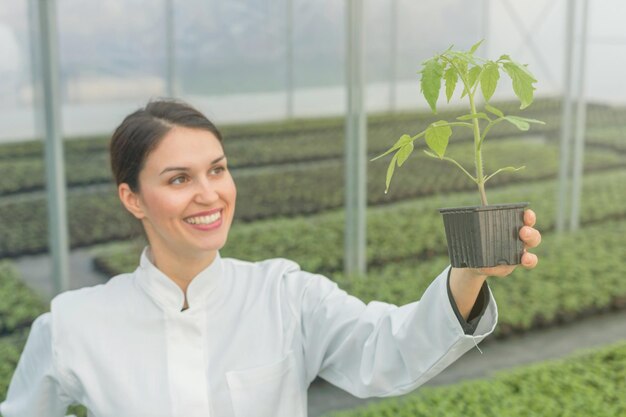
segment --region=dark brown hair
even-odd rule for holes
[[[112,172],[117,185],[127,183],[133,192],[137,192],[139,188],[139,174],[145,163],[147,156],[160,142],[173,127],[177,126],[205,130],[211,132],[222,143],[222,138],[221,134],[214,124],[200,112],[188,104],[181,101],[169,99],[159,99],[150,102],[144,107],[127,116],[113,133],[110,144],[110,156]]]

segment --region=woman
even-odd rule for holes
[[[446,268],[432,283],[420,301],[399,307],[379,302],[365,304],[342,291],[326,277],[301,271],[296,263],[280,258],[254,263],[220,258],[219,251],[226,241],[235,210],[236,188],[228,169],[219,131],[200,112],[181,102],[158,100],[128,116],[114,133],[111,143],[111,163],[121,202],[142,223],[149,245],[142,253],[139,266],[133,273],[116,276],[103,285],[62,293],[51,302],[51,311],[36,319],[5,401],[0,407],[3,417],[62,417],[69,403],[83,403],[94,417],[306,416],[308,385],[318,376],[359,397],[397,395],[409,392],[430,379],[493,331],[497,317],[496,305],[485,282],[487,275],[507,276],[515,267],[499,267],[482,270]],[[541,236],[533,227],[535,215],[528,209],[520,236],[528,248],[539,244]],[[537,256],[524,252],[522,263],[527,269],[536,266]]]

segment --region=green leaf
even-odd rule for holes
[[[455,90],[458,79],[458,73],[456,69],[451,65],[445,72],[444,76],[445,80],[447,101],[450,101]]]
[[[476,83],[480,74],[481,74],[482,68],[481,66],[473,66],[469,71],[468,78],[468,82],[471,89]]]
[[[476,53],[475,52],[478,48],[484,41],[484,39],[481,40],[473,45],[470,49],[469,53],[472,54]]]
[[[526,122],[531,123],[545,125],[546,123],[540,120],[515,116],[517,118]]]
[[[397,152],[398,158],[398,167],[401,167],[406,160],[408,159],[409,155],[413,152],[414,148],[414,146],[413,142],[409,142],[408,144],[404,146]]]
[[[525,169],[525,166],[522,166],[517,168],[513,167],[509,167],[501,168],[496,171],[485,178],[485,183],[496,175],[500,173],[501,172],[513,172]]]
[[[476,114],[468,114],[457,117],[456,119],[462,121],[470,120],[478,118],[481,119],[490,120],[488,116],[484,113],[480,112]]]
[[[524,167],[526,166],[522,166],[520,167],[507,167],[499,169],[500,172],[513,172],[518,171],[526,168]]]
[[[452,61],[454,65],[457,69],[460,77],[466,77],[467,75],[467,71],[468,65],[467,61],[462,60],[455,57]]]
[[[526,118],[517,116],[507,116],[503,118],[513,124],[521,130],[525,131],[529,130],[529,123],[540,124],[544,124],[545,126],[545,122],[535,119]]]
[[[441,87],[441,81],[443,74],[443,66],[436,57],[426,61],[423,65],[424,67],[421,72],[422,76],[421,81],[421,89],[424,96],[433,112],[436,113],[436,105],[439,95]]]
[[[451,127],[447,125],[447,121],[439,121],[430,125],[427,129],[425,135],[425,140],[429,148],[432,150],[441,158],[444,156],[452,131]]]
[[[511,61],[503,64],[504,69],[512,80],[514,92],[519,99],[521,103],[520,109],[523,109],[529,106],[533,100],[533,91],[535,90],[533,83],[537,82],[533,75],[529,72],[525,66]]]
[[[499,57],[498,61],[511,61],[511,59],[509,55],[504,54]]]
[[[482,69],[480,66],[473,66],[469,71],[467,77],[468,84],[470,89],[473,88],[474,85]],[[461,98],[465,97],[469,92],[466,87],[464,89]]]
[[[496,89],[497,84],[500,76],[498,64],[490,61],[485,66],[480,78],[481,88],[485,101],[489,101],[493,95]]]
[[[398,158],[398,154],[396,153],[393,157],[388,167],[386,179],[386,186],[385,193],[386,195],[388,191],[390,186],[391,180],[393,176],[397,159]]]
[[[372,161],[376,160],[393,152],[401,148],[413,140],[411,136],[406,134],[404,134],[398,139],[394,145],[382,154],[381,154],[377,156],[370,161]]]
[[[485,109],[491,113],[499,117],[504,117],[504,115],[502,111],[495,107],[487,103],[485,103]]]
[[[470,64],[475,65],[479,65],[478,61],[477,61],[473,55],[468,52],[456,51],[450,51],[445,54],[448,56],[458,60],[464,62],[468,65]]]
[[[529,123],[521,118],[516,116],[508,116],[504,117],[504,119],[512,124],[522,131],[526,131],[529,130]]]

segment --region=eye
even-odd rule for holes
[[[171,184],[178,185],[183,183],[186,181],[186,177],[184,175],[180,175],[173,178],[168,182]]]
[[[218,175],[225,171],[226,171],[226,169],[225,167],[220,165],[221,166],[217,166],[211,169],[210,172],[212,174]]]

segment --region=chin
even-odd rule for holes
[[[198,248],[202,251],[207,252],[217,251],[221,250],[224,246],[225,244],[225,240],[224,242],[220,242],[202,245]]]

